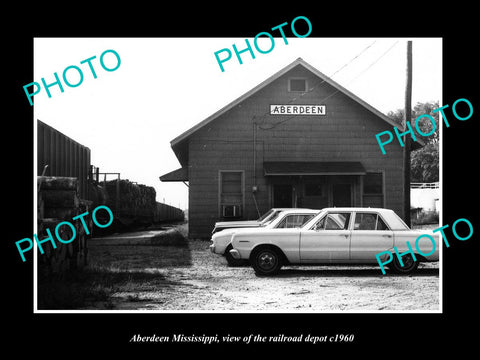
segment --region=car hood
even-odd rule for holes
[[[259,222],[255,220],[251,221],[237,221],[223,222],[219,222],[215,223],[215,227],[219,228],[220,227],[239,227],[256,226],[260,226],[260,222]]]
[[[247,233],[250,231],[255,230],[258,232],[259,230],[263,230],[266,228],[259,226],[254,227],[250,226],[251,227],[236,227],[228,228],[219,232],[218,232],[213,235],[212,240],[219,237],[225,237],[240,233]]]

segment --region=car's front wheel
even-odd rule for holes
[[[409,274],[416,270],[419,264],[419,262],[414,260],[412,256],[410,254],[406,254],[406,255],[402,257],[403,267],[399,260],[397,256],[393,256],[393,261],[392,259],[391,267],[392,271],[398,274]]]
[[[278,273],[282,266],[282,257],[280,253],[277,249],[270,247],[261,247],[253,251],[251,257],[251,264],[257,276],[269,276],[274,275]]]

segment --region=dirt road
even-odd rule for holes
[[[93,299],[83,309],[184,311],[280,312],[292,312],[395,311],[399,310],[418,311],[439,311],[439,263],[421,265],[415,274],[410,276],[382,275],[378,267],[350,267],[346,266],[306,267],[284,267],[278,276],[271,278],[257,278],[250,266],[234,268],[228,267],[224,258],[213,254],[208,250],[209,242],[186,240],[182,235],[186,231],[183,225],[166,231],[154,231],[133,233],[91,240],[89,244],[90,269],[101,271],[109,290],[108,299]]]

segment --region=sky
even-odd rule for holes
[[[188,208],[188,189],[184,183],[160,182],[159,176],[179,168],[179,163],[170,146],[170,141],[239,97],[299,57],[377,109],[385,114],[404,107],[406,68],[406,43],[412,39],[413,66],[412,103],[442,100],[442,38],[287,38],[288,44],[281,38],[276,38],[273,50],[266,54],[259,53],[253,46],[253,39],[249,39],[255,55],[254,60],[248,52],[242,54],[243,65],[234,56],[223,64],[225,71],[221,72],[214,53],[227,47],[233,54],[232,43],[240,50],[245,48],[245,38],[34,38],[34,81],[40,83],[43,77],[47,84],[55,82],[54,73],[58,74],[64,88],[63,94],[57,85],[50,86],[51,99],[43,87],[34,98],[34,120],[39,119],[90,149],[92,165],[99,167],[101,172],[121,172],[121,178],[155,187],[157,200],[184,209]],[[84,79],[78,87],[67,87],[62,78],[63,71],[71,64],[81,69]],[[107,50],[114,50],[121,58],[120,66],[114,71],[105,71],[100,64],[100,56]],[[106,53],[103,59],[107,68],[114,68],[118,61],[112,53]],[[81,81],[76,70],[70,68],[67,72],[67,79],[73,84]],[[261,38],[258,44],[261,49],[267,49],[271,46],[269,38]],[[90,62],[98,78],[94,78],[88,64],[81,62],[94,56]]]

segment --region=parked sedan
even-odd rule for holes
[[[237,228],[243,228],[260,227],[264,226],[268,224],[277,217],[280,212],[288,209],[282,208],[272,208],[256,220],[232,221],[216,222],[212,231],[212,235],[216,233],[226,229]]]
[[[284,229],[299,228],[302,226],[320,212],[320,210],[304,209],[294,208],[296,209],[280,210],[271,221],[261,227],[251,228],[235,228],[223,230],[212,235],[212,242],[210,249],[213,253],[225,256],[229,265],[234,266],[245,263],[245,259],[235,259],[230,253],[231,248],[232,250],[231,241],[234,234],[235,234],[254,229],[258,232],[267,231],[280,231]]]
[[[410,273],[416,269],[420,261],[438,261],[439,257],[438,235],[431,233],[435,243],[435,250],[433,243],[422,242],[421,254],[414,246],[416,262],[411,255],[406,253],[409,250],[407,242],[413,245],[418,237],[426,232],[412,231],[393,210],[376,208],[349,208],[326,208],[300,228],[270,229],[249,229],[233,234],[231,241],[232,248],[229,252],[233,258],[249,260],[257,275],[273,275],[279,272],[282,265],[335,264],[378,264],[376,255],[381,252],[391,251],[393,259],[389,265],[394,272],[401,273]],[[400,254],[405,254],[401,257],[403,264],[399,263],[398,258],[394,253],[394,246]]]

